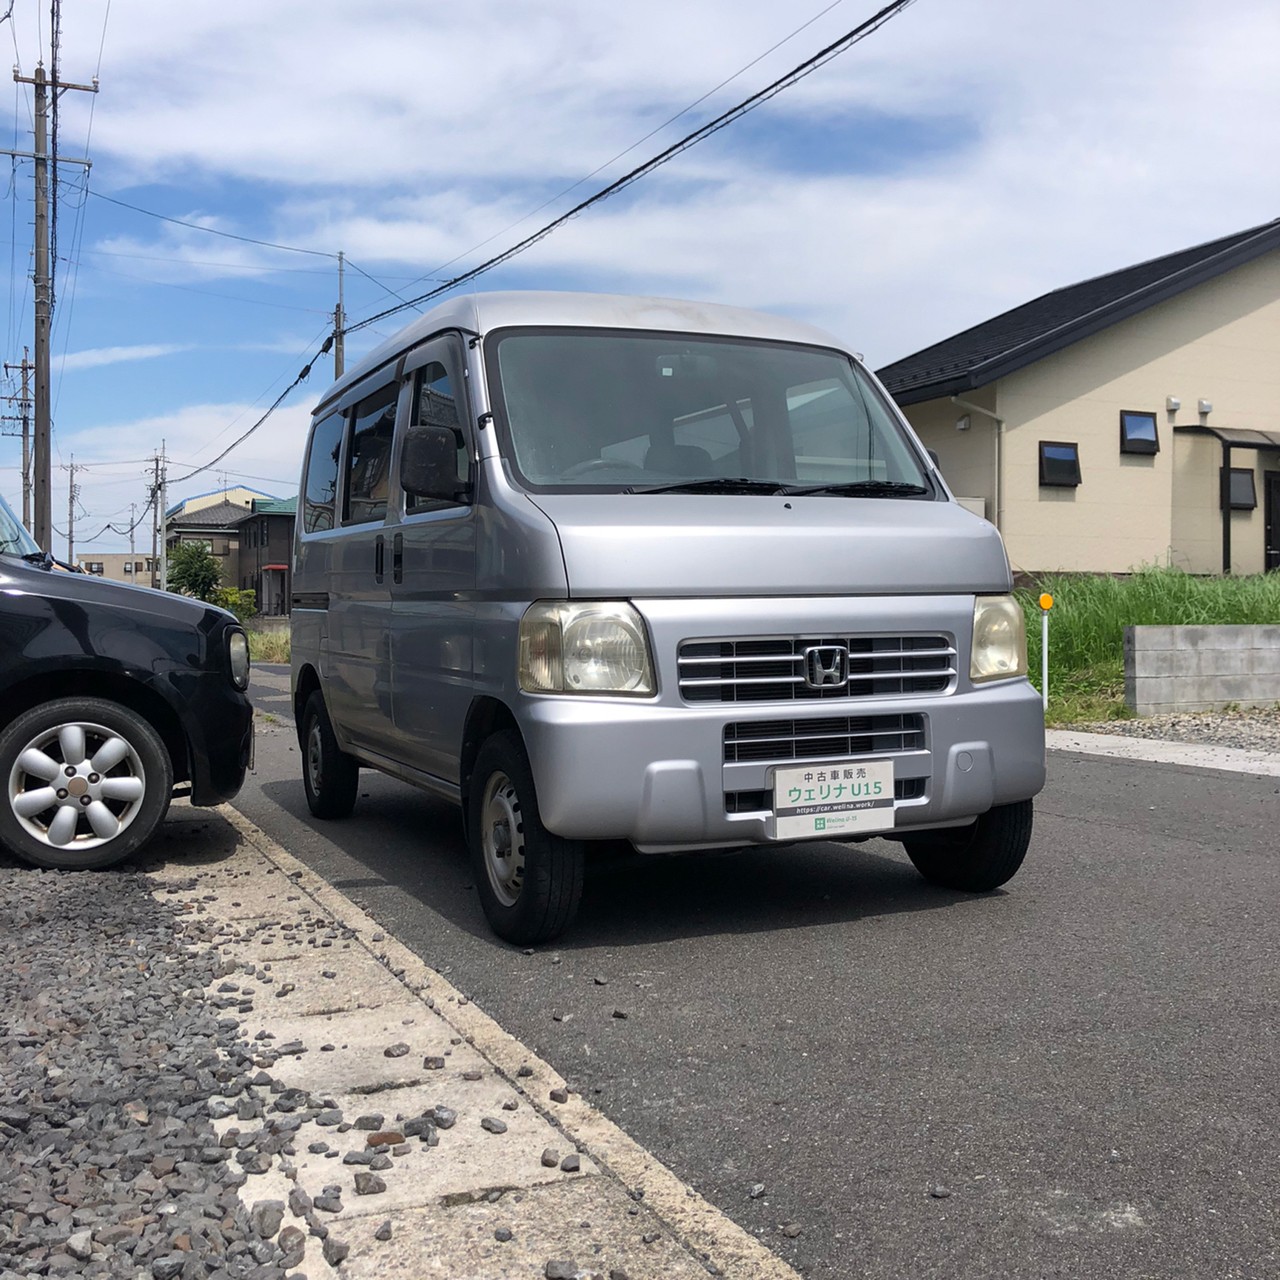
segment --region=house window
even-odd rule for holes
[[[1153,455],[1159,452],[1159,443],[1156,416],[1154,412],[1134,411],[1120,411],[1120,453]]]
[[[1229,472],[1229,505],[1231,510],[1254,510],[1257,505],[1254,471],[1250,468],[1233,468]],[[1220,470],[1221,506],[1228,502],[1228,483],[1225,470]]]
[[[1044,487],[1075,487],[1081,484],[1078,443],[1039,441],[1039,484]]]

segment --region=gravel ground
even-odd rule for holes
[[[266,1117],[248,1085],[261,1075],[249,1046],[237,1041],[236,1022],[222,1018],[204,996],[205,985],[224,976],[217,952],[201,944],[199,924],[153,898],[154,883],[140,872],[122,870],[105,877],[28,869],[0,855],[0,1280],[35,1276],[126,1277],[130,1280],[278,1280],[291,1264],[273,1236],[278,1226],[246,1211],[236,1191],[245,1181],[244,1156],[287,1147],[289,1118]],[[255,1112],[249,1151],[220,1144],[209,1117],[240,1100]]]
[[[1067,726],[1073,731],[1102,733],[1213,746],[1280,753],[1280,703],[1273,707],[1225,712],[1186,713]]]

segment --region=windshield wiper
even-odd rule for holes
[[[821,494],[844,496],[890,497],[925,495],[931,491],[925,486],[908,482],[881,480],[864,480],[852,482],[783,488],[780,492],[793,496]]]
[[[776,494],[789,492],[780,482],[744,478],[711,477],[655,486],[629,486],[623,489],[623,493],[638,494],[675,493]]]

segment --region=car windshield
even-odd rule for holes
[[[4,500],[0,497],[0,554],[16,556],[40,556],[40,550],[35,541],[15,516]]]
[[[491,334],[487,351],[491,401],[508,460],[518,477],[532,489],[554,491],[592,490],[625,493],[771,494],[804,493],[884,499],[933,497],[934,491],[922,463],[879,392],[851,358],[832,350],[756,340],[584,329],[512,329]]]

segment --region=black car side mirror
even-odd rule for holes
[[[400,484],[405,491],[421,497],[454,500],[470,490],[458,477],[458,436],[452,428],[438,426],[411,427],[406,434],[400,464]]]

